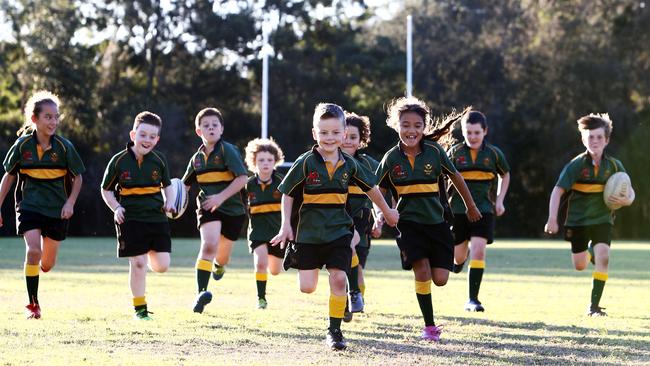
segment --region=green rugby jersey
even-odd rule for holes
[[[124,215],[126,221],[157,222],[164,222],[168,220],[163,208],[164,204],[161,188],[171,185],[167,161],[163,154],[154,150],[143,156],[142,161],[138,161],[132,150],[133,142],[129,142],[126,148],[112,157],[105,170],[102,185],[102,189],[115,192],[120,205],[125,209]]]
[[[314,146],[311,150],[301,155],[294,163],[278,188],[281,193],[289,195],[294,199],[291,220],[295,241],[301,243],[318,244],[329,243],[345,235],[351,234],[353,221],[346,208],[347,198],[350,182],[354,181],[357,186],[364,192],[369,191],[376,183],[376,177],[352,157],[339,149],[340,156],[339,161],[335,167],[326,162]],[[328,170],[328,164],[332,172],[331,178]]]
[[[475,160],[472,159],[471,148],[464,143],[457,144],[449,150],[449,155],[450,159],[463,177],[471,193],[473,199],[481,213],[495,213],[495,209],[497,174],[502,176],[509,172],[510,168],[502,151],[494,145],[484,142],[478,151]],[[451,209],[454,214],[466,214],[466,208],[461,196],[456,189],[451,189]]]
[[[49,217],[60,218],[62,208],[68,198],[70,186],[70,182],[66,180],[70,175],[77,176],[85,172],[85,167],[79,155],[71,142],[57,135],[53,135],[50,140],[50,148],[43,151],[37,140],[36,130],[31,134],[19,137],[8,151],[3,163],[5,171],[9,174],[18,176],[15,194],[16,207],[18,211],[29,211],[36,212]]]
[[[439,197],[438,177],[442,174],[451,175],[456,173],[456,169],[450,161],[443,148],[436,142],[422,139],[420,143],[421,151],[415,158],[413,168],[408,158],[401,148],[400,142],[385,154],[378,168],[377,172],[380,187],[391,191],[393,197],[398,203],[397,208],[400,214],[400,221],[407,221],[429,225],[438,224],[444,222],[443,209]]]
[[[609,177],[616,172],[626,172],[620,161],[603,153],[600,166],[596,168],[591,157],[587,151],[576,157],[564,167],[557,182],[556,186],[564,189],[568,194],[567,215],[564,226],[583,226],[607,223],[613,224],[614,220],[613,213],[606,205],[603,198],[604,187]]]
[[[275,171],[271,176],[271,181],[266,184],[259,182],[257,174],[250,177],[246,185],[246,189],[248,196],[250,223],[248,229],[248,239],[251,241],[262,241],[267,242],[271,240],[279,231],[281,223],[281,201],[282,193],[277,189],[284,176]]]
[[[202,145],[189,161],[186,171],[182,179],[185,185],[191,185],[194,183],[198,183],[200,191],[197,198],[199,208],[201,203],[205,200],[207,196],[217,194],[221,192],[237,177],[243,175],[247,175],[247,170],[244,165],[242,158],[237,148],[233,145],[221,139],[215,145],[213,150],[208,156],[205,152],[205,146]],[[227,198],[217,209],[217,211],[230,216],[234,216],[245,215],[245,209],[242,194],[240,193]]]

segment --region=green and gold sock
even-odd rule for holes
[[[591,307],[598,306],[602,296],[605,284],[608,278],[608,273],[594,271],[592,275],[593,276],[593,280],[591,296]]]
[[[349,291],[351,292],[360,290],[359,289],[358,279],[359,267],[359,259],[357,255],[356,254],[352,257],[351,264],[351,268],[348,274]]]
[[[24,270],[29,301],[30,304],[38,304],[38,296],[39,274],[40,268],[39,264],[33,265],[25,263],[24,266]]]
[[[212,262],[208,260],[199,259],[196,263],[196,277],[198,288],[199,293],[207,290],[208,284],[212,271]]]
[[[147,309],[147,305],[146,301],[145,296],[140,296],[142,297],[133,297],[133,305],[136,312],[142,309]]]
[[[347,296],[343,295],[339,296],[331,293],[329,299],[329,318],[330,324],[329,329],[332,330],[336,329],[340,329],[342,319],[343,319],[345,309],[347,302]]]
[[[432,305],[431,290],[431,285],[432,281],[430,280],[422,282],[415,280],[415,290],[417,298],[424,320],[426,326],[431,326],[435,325]]]
[[[478,296],[481,284],[485,266],[485,261],[481,260],[471,260],[469,267],[468,279],[469,291],[469,300],[478,300]]]
[[[265,299],[266,291],[266,287],[267,283],[268,275],[267,273],[256,273],[255,275],[256,279],[257,291],[258,298],[263,299]]]

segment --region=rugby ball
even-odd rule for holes
[[[174,203],[173,207],[176,209],[176,213],[167,212],[166,214],[169,218],[173,219],[177,219],[182,216],[188,205],[188,195],[183,183],[180,179],[176,178],[171,179],[172,195],[171,197],[165,197],[165,200],[172,200]]]
[[[620,208],[623,206],[616,204],[612,204],[608,203],[608,197],[613,196],[624,198],[630,196],[631,182],[630,177],[624,172],[619,172],[614,174],[609,177],[604,188],[603,197],[605,203],[610,209],[615,210]]]

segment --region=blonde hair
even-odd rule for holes
[[[34,127],[32,119],[33,116],[38,116],[42,110],[42,106],[45,104],[54,104],[57,108],[61,105],[60,100],[56,94],[46,90],[41,90],[34,93],[28,100],[24,109],[24,115],[25,119],[23,124],[16,134],[19,136],[26,135],[33,131]]]
[[[248,143],[245,149],[245,161],[247,166],[250,171],[256,172],[256,163],[255,165],[256,155],[260,152],[267,152],[273,155],[275,159],[275,166],[281,165],[284,161],[284,155],[282,150],[276,142],[272,138],[268,139],[262,138],[256,138]]]

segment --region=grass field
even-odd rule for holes
[[[462,310],[466,297],[466,272],[452,276],[446,287],[432,289],[437,323],[445,326],[441,342],[434,344],[418,340],[422,322],[414,291],[413,274],[400,269],[398,255],[393,243],[388,241],[374,242],[369,259],[367,275],[366,312],[342,327],[350,345],[348,351],[334,352],[326,349],[323,342],[327,323],[328,279],[322,274],[317,292],[310,295],[298,293],[295,271],[269,278],[268,293],[269,309],[257,310],[252,260],[243,241],[237,243],[232,262],[223,280],[209,283],[215,298],[202,315],[192,313],[191,307],[195,294],[194,263],[199,241],[195,239],[175,239],[172,267],[167,274],[148,274],[147,299],[155,321],[139,322],[133,320],[126,261],[115,259],[114,238],[71,238],[65,241],[59,253],[59,262],[53,272],[41,275],[39,296],[44,313],[41,320],[24,320],[23,313],[26,297],[23,273],[24,245],[20,238],[1,238],[0,246],[0,365],[47,364],[134,364],[143,365],[190,364],[248,364],[443,365],[565,365],[572,364],[615,365],[650,365],[650,273],[647,269],[650,243],[615,241],[609,278],[602,301],[610,316],[606,318],[589,318],[584,315],[590,295],[591,270],[579,273],[572,270],[568,248],[563,242],[502,240],[489,248],[486,272],[480,298],[488,310],[484,313],[467,313]]]

